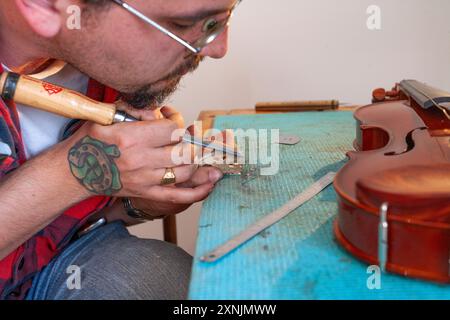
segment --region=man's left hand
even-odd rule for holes
[[[180,184],[175,185],[174,188],[182,189],[185,194],[184,203],[174,203],[169,201],[165,202],[157,202],[144,199],[135,198],[131,199],[134,206],[148,214],[153,218],[161,218],[170,215],[176,214],[184,211],[194,203],[201,201],[208,197],[213,190],[216,183],[222,178],[223,174],[219,169],[212,167],[201,167],[194,174],[190,181]]]

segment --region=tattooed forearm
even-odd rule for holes
[[[74,145],[69,152],[68,159],[71,171],[74,176],[86,189],[95,194],[104,195],[112,195],[122,189],[122,185],[120,179],[120,173],[114,159],[120,157],[120,151],[116,145],[109,145],[87,136]]]

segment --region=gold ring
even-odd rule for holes
[[[176,183],[176,177],[173,169],[171,168],[166,168],[165,174],[161,180],[161,185],[167,185]]]

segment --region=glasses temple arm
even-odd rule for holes
[[[187,48],[194,53],[197,54],[199,53],[199,50],[186,41],[179,37],[152,20],[143,14],[133,7],[121,0],[112,0],[112,1],[121,6],[126,10],[157,29],[166,35],[185,46]]]

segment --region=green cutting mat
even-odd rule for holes
[[[369,276],[366,265],[356,260],[337,245],[332,232],[332,223],[337,211],[336,194],[331,186],[316,197],[293,212],[289,216],[215,263],[200,262],[199,257],[220,245],[295,196],[328,172],[339,170],[346,162],[346,152],[352,149],[352,144],[355,134],[355,122],[350,111],[258,115],[224,116],[216,118],[215,127],[219,129],[280,129],[280,134],[296,134],[303,140],[295,146],[280,146],[280,170],[277,175],[258,178],[243,186],[239,177],[226,177],[203,206],[189,295],[190,299],[434,299],[450,299],[450,290],[448,286],[438,285],[387,274],[381,275],[381,290],[371,290],[366,286]]]

